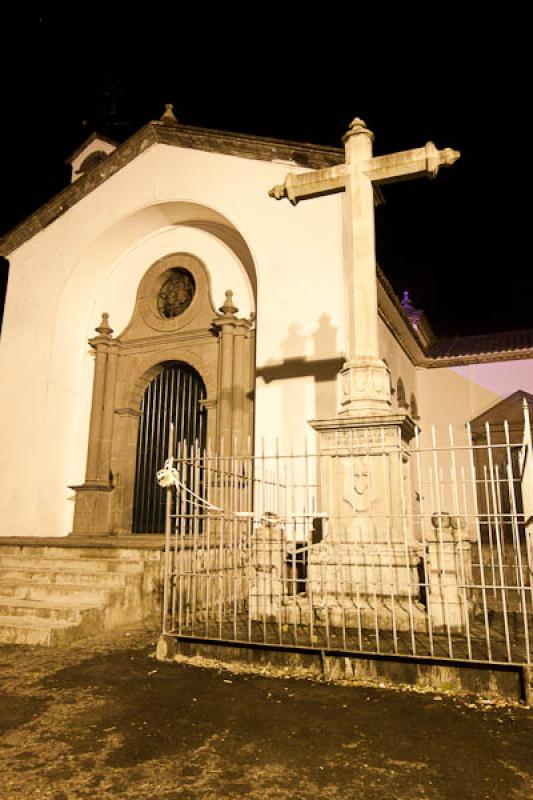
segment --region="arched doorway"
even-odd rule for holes
[[[238,318],[231,290],[226,290],[226,300],[217,313],[210,295],[208,270],[197,257],[188,253],[171,253],[158,260],[145,274],[138,288],[135,308],[127,327],[115,339],[106,312],[90,343],[95,351],[93,390],[85,483],[75,488],[77,494],[72,535],[111,535],[128,536],[132,533],[158,533],[163,531],[163,494],[156,485],[156,473],[167,457],[168,437],[171,421],[176,427],[175,440],[203,446],[210,440],[214,452],[228,451],[228,441],[239,453],[253,431],[254,339],[254,319]]]
[[[171,422],[175,427],[175,453],[182,442],[191,447],[197,443],[203,451],[206,441],[206,413],[202,403],[206,398],[206,388],[200,375],[189,365],[178,362],[164,366],[147,387],[142,398],[138,433],[132,529],[134,533],[163,533],[165,528],[165,491],[157,485],[156,474],[168,456],[168,445]]]

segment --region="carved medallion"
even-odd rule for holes
[[[195,284],[193,276],[186,269],[176,268],[170,271],[159,292],[157,302],[158,311],[162,317],[171,319],[178,316],[186,310],[192,302],[195,292]]]

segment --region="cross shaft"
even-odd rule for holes
[[[435,178],[441,166],[450,166],[460,157],[460,153],[451,149],[438,150],[431,141],[423,147],[382,156],[374,157],[372,151],[373,134],[361,119],[355,117],[343,139],[345,150],[345,162],[337,166],[296,175],[289,172],[283,184],[275,185],[268,194],[277,199],[287,198],[294,206],[301,200],[344,191],[343,239],[345,267],[345,286],[347,298],[347,328],[346,333],[347,361],[342,371],[344,391],[343,407],[346,413],[382,413],[390,408],[387,368],[379,354],[374,205],[374,188],[384,184],[426,176]]]

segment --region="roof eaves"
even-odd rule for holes
[[[70,184],[24,220],[12,229],[2,238],[0,246],[0,254],[7,256],[35,235],[47,227],[87,195],[114,175],[136,156],[158,141],[150,123],[139,130],[122,145],[114,151],[95,169],[83,175],[76,181]]]
[[[424,366],[431,368],[438,368],[459,366],[506,361],[533,359],[533,347],[530,348],[501,350],[481,353],[471,353],[463,355],[445,355],[436,357],[429,355],[424,359]]]

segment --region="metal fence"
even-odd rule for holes
[[[286,455],[264,451],[254,456],[228,456],[181,444],[177,457],[166,463],[158,478],[167,488],[167,513],[164,594],[164,631],[181,637],[374,654],[389,654],[497,663],[530,664],[533,629],[533,471],[530,422],[525,408],[523,425],[487,424],[477,431],[467,425],[460,443],[451,427],[439,436],[434,428],[424,443],[418,431],[408,448],[395,426],[365,430],[335,431],[317,454],[305,451]]]

